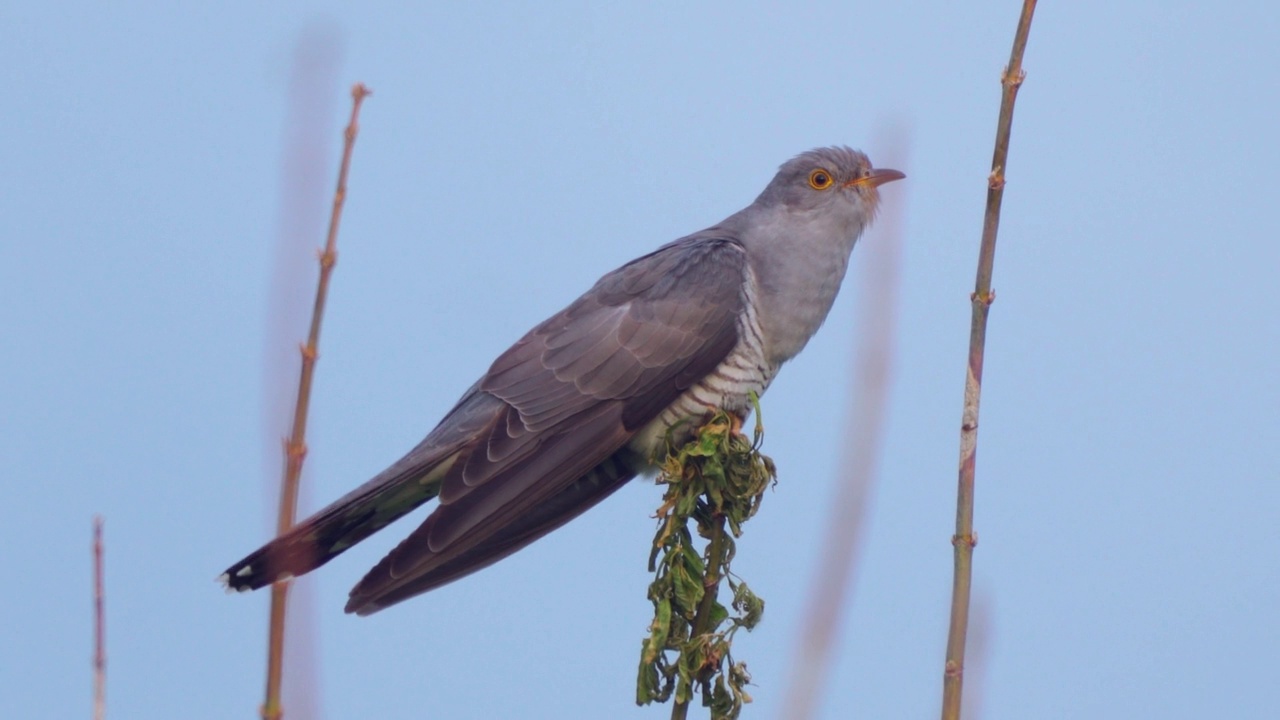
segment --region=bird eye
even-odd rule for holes
[[[830,173],[824,169],[819,168],[811,172],[808,180],[809,184],[813,189],[820,190],[824,190],[830,187],[833,183]]]

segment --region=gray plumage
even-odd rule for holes
[[[745,418],[750,392],[763,393],[782,364],[799,353],[825,319],[842,282],[853,246],[876,212],[879,185],[904,176],[898,171],[873,169],[864,154],[840,147],[812,150],[786,162],[755,202],[717,225],[675,241],[608,274],[566,308],[535,327],[499,357],[422,442],[390,468],[229,568],[221,579],[233,590],[257,589],[280,578],[309,572],[433,497],[440,502],[427,519],[380,562],[352,590],[346,610],[364,615],[440,586],[500,560],[581,514],[649,467],[670,425],[720,406]]]

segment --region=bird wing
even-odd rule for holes
[[[488,423],[457,453],[439,484],[439,505],[423,523],[353,588],[346,611],[367,614],[465,575],[510,554],[585,511],[630,478],[636,469],[615,457],[631,438],[695,383],[714,370],[737,344],[746,264],[744,248],[733,240],[697,235],[670,244],[605,276],[587,294],[539,325],[498,358],[477,385],[478,394],[498,400]]]

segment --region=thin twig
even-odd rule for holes
[[[103,517],[95,516],[93,522],[94,604],[94,687],[93,716],[94,720],[103,720],[105,716],[106,663],[104,602],[105,598],[104,581],[104,572]]]
[[[944,689],[941,717],[945,720],[958,720],[960,716],[965,649],[971,590],[972,556],[977,537],[973,529],[974,487],[978,423],[987,318],[994,296],[991,287],[994,256],[1005,177],[1014,103],[1025,74],[1022,69],[1022,61],[1036,0],[1025,0],[1009,60],[1001,80],[1003,91],[998,123],[974,293],[971,297],[972,319],[962,418],[956,521],[956,530],[952,540],[954,548],[954,578],[947,649],[944,673]]]
[[[331,274],[336,261],[336,242],[342,208],[345,200],[348,171],[358,128],[358,114],[363,101],[371,92],[359,82],[352,89],[353,107],[344,136],[344,148],[325,247],[319,255],[320,273],[307,342],[301,348],[302,363],[291,434],[285,444],[286,465],[282,485],[277,532],[280,536],[287,533],[294,525],[301,470],[306,453],[305,435],[312,381],[317,358],[320,329]],[[261,710],[262,720],[279,720],[284,714],[280,702],[283,671],[284,632],[289,580],[275,582],[272,586],[267,674],[265,700]]]

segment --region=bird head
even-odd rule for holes
[[[814,149],[801,154],[784,163],[757,200],[757,204],[786,210],[790,214],[808,215],[811,220],[822,220],[821,224],[829,224],[856,235],[874,217],[879,201],[878,187],[885,183],[904,178],[904,174],[896,169],[874,168],[865,153],[841,146]]]

